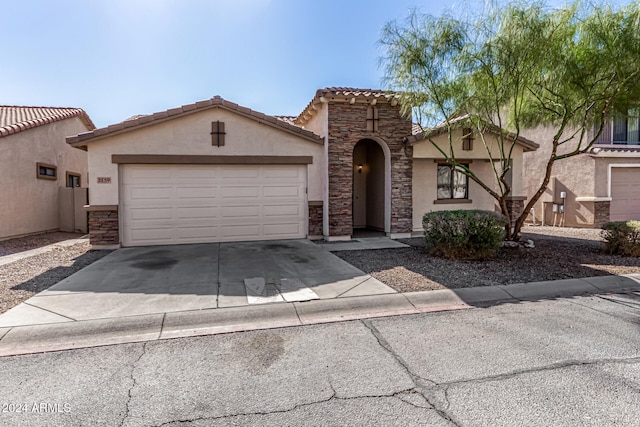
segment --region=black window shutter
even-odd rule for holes
[[[220,147],[225,145],[225,134],[226,136],[225,127],[225,123],[220,121],[212,122],[212,128],[211,132],[212,140],[212,145]]]

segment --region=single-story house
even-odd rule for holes
[[[0,197],[0,240],[49,231],[87,231],[87,216],[82,207],[86,202],[86,189],[88,181],[86,153],[66,145],[64,137],[96,129],[89,116],[80,108],[31,107],[25,106],[0,106]]]
[[[91,175],[89,213],[90,239],[95,246],[125,246],[297,238],[347,240],[362,228],[378,230],[392,237],[406,237],[422,231],[421,216],[431,210],[461,208],[495,209],[495,201],[480,188],[443,162],[441,154],[421,134],[415,135],[411,118],[401,116],[398,95],[380,90],[344,88],[326,88],[319,91],[297,117],[268,116],[217,97],[150,115],[138,116],[120,123],[67,138],[68,144],[88,152]],[[514,151],[513,202],[515,208],[522,207],[522,154],[536,148],[536,144],[520,138]],[[480,144],[470,145],[466,142],[463,159],[479,174],[492,179],[490,163],[495,161]],[[446,143],[446,135],[435,136]]]
[[[640,152],[639,121],[638,117],[621,117],[608,119],[601,135],[587,153],[560,160],[554,163],[551,180],[546,191],[531,213],[530,220],[538,224],[580,227],[600,227],[607,221],[640,220]],[[541,144],[541,148],[524,156],[525,181],[524,194],[530,197],[536,190],[542,179],[542,175],[551,151],[551,146],[548,142],[552,140],[554,130],[543,127],[526,131],[527,137],[534,138]]]

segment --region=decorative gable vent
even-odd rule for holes
[[[379,118],[378,107],[370,105],[367,110],[366,130],[370,132],[377,132],[378,130]]]
[[[226,136],[225,127],[225,123],[220,121],[212,122],[212,128],[211,132],[212,140],[212,145],[215,146],[220,147],[225,145],[225,134]]]

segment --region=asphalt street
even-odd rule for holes
[[[640,293],[632,293],[503,304],[468,310],[423,314],[119,345],[0,358],[0,426],[144,426],[289,425],[370,425],[549,426],[604,426],[611,425],[640,426]]]

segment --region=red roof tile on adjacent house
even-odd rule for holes
[[[0,137],[4,137],[13,134],[50,123],[74,117],[78,117],[82,120],[89,130],[95,129],[95,125],[84,110],[77,108],[51,107],[17,106],[0,106]]]

